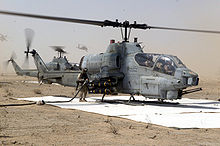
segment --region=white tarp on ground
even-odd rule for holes
[[[137,121],[165,126],[167,127],[190,128],[220,128],[220,102],[216,101],[208,100],[190,99],[184,98],[180,100],[166,102],[164,103],[160,103],[155,100],[145,100],[145,98],[141,96],[135,96],[136,101],[129,104],[127,102],[130,96],[110,96],[105,98],[105,102],[100,102],[101,97],[91,97],[87,98],[87,102],[78,102],[78,97],[71,102],[61,103],[48,103],[62,108],[76,109],[84,111],[97,113],[105,115],[121,117]],[[71,98],[62,97],[47,96],[43,97],[21,98],[18,99],[20,100],[37,101],[41,100],[48,101],[67,101]]]
[[[38,81],[22,81],[23,83],[27,83],[40,84]],[[51,83],[54,85],[59,85],[61,84],[55,83]],[[20,81],[15,81],[18,82]]]

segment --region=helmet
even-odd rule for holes
[[[84,67],[83,72],[87,72],[88,70],[89,69],[85,68]]]

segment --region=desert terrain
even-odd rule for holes
[[[49,105],[41,105],[31,104],[33,105],[16,106],[0,107],[0,145],[185,145],[220,145],[220,129],[189,129],[169,128],[148,123],[148,124],[121,118],[106,116],[82,111],[69,109],[63,109]],[[52,85],[31,83],[27,81],[38,81],[34,78],[11,75],[0,75],[0,105],[13,103],[18,104],[28,103],[30,102],[16,100],[16,98],[33,97],[51,95],[73,97],[74,88],[59,86],[61,85]],[[205,99],[219,101],[220,97],[220,79],[211,79],[201,78],[199,87],[203,87],[203,91],[183,96],[188,98]]]

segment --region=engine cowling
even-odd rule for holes
[[[80,64],[80,68],[83,69],[83,68],[87,68],[89,73],[93,73],[91,74],[102,72],[103,67],[104,68],[108,68],[106,69],[111,72],[111,71],[118,70],[120,67],[120,59],[119,54],[115,53],[104,53],[93,55],[88,55],[81,58]]]

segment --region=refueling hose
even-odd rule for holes
[[[48,103],[60,103],[71,102],[78,94],[81,90],[87,83],[87,81],[85,81],[81,87],[80,87],[78,91],[77,89],[76,95],[75,93],[74,98],[73,96],[70,100],[66,101],[49,101],[45,102],[44,100],[41,101],[41,105]],[[0,105],[0,107],[15,106],[23,106],[28,105],[39,104],[39,102],[30,102],[30,103],[16,104],[8,104]]]

